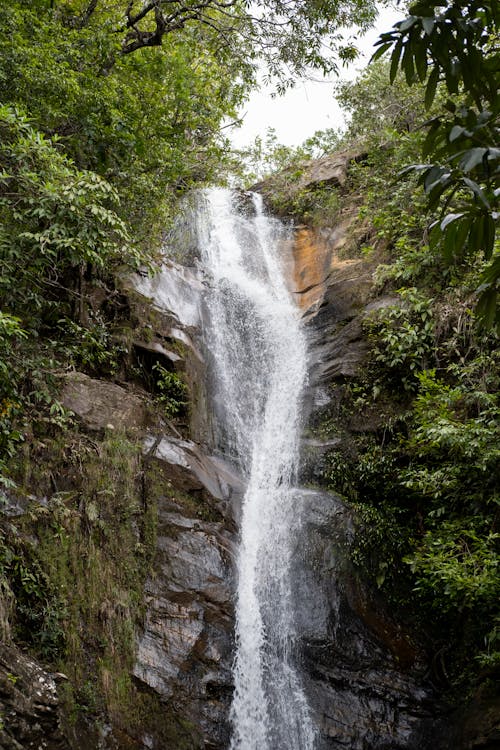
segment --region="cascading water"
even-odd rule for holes
[[[306,345],[297,310],[290,299],[279,260],[279,249],[288,233],[281,223],[264,215],[260,198],[254,194],[252,211],[237,210],[238,197],[230,191],[216,189],[205,191],[198,217],[198,231],[203,264],[212,281],[207,305],[209,316],[207,343],[214,365],[216,411],[225,436],[225,446],[239,462],[246,484],[241,516],[236,615],[236,654],[234,668],[235,691],[231,712],[233,731],[231,750],[314,750],[315,731],[294,659],[295,638],[290,569],[294,531],[300,520],[297,493],[292,489],[297,461],[301,395],[306,376]]]

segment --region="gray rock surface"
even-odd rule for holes
[[[296,657],[304,674],[311,707],[321,734],[318,750],[451,750],[443,733],[442,708],[426,676],[427,667],[425,659],[402,628],[392,620],[383,601],[358,580],[349,562],[348,550],[352,541],[353,525],[350,512],[338,497],[328,493],[303,490],[301,504],[302,521],[297,539],[293,575],[299,639]],[[329,404],[341,403],[343,383],[360,374],[370,348],[363,324],[373,311],[398,302],[393,296],[375,296],[373,281],[373,265],[365,259],[346,259],[342,253],[357,215],[353,213],[343,219],[334,232],[318,232],[300,227],[297,231],[289,284],[297,298],[308,330],[311,367],[306,402],[310,423]],[[331,435],[325,443],[317,436],[303,440],[302,477],[307,481],[316,481],[321,474],[325,453],[348,440],[353,432],[375,429],[381,416],[375,413],[369,423],[356,424],[356,415],[344,416],[337,435]]]
[[[184,266],[170,260],[165,260],[159,271],[153,276],[137,274],[129,280],[137,292],[150,299],[153,306],[161,311],[174,317],[183,328],[196,327],[199,323],[200,299],[203,289],[203,285],[196,269]]]
[[[59,703],[54,676],[46,671],[34,660],[12,645],[1,643],[0,648],[0,749],[5,750],[67,750],[68,746],[61,731],[59,713]]]
[[[346,182],[349,164],[361,158],[363,153],[350,150],[337,152],[318,159],[303,162],[283,170],[277,175],[253,185],[252,190],[260,192],[265,195],[272,194],[279,185],[282,190],[284,183],[287,187],[290,199],[296,193],[308,188],[320,186],[327,184],[342,187]],[[300,177],[296,176],[300,170]]]
[[[212,435],[206,388],[206,365],[203,354],[200,332],[200,326],[203,316],[203,305],[202,301],[204,286],[201,273],[193,266],[185,266],[166,258],[157,275],[150,277],[144,273],[121,279],[121,283],[133,312],[136,330],[132,330],[132,344],[135,349],[154,353],[163,364],[169,363],[168,369],[182,372],[189,389],[191,399],[189,434],[195,441],[202,443],[210,443]],[[194,262],[189,249],[184,248],[187,258]],[[180,247],[187,240],[182,237]],[[192,226],[186,234],[192,235]]]
[[[181,706],[184,717],[195,725],[202,735],[206,746],[213,748],[227,748],[229,735],[228,714],[232,685],[231,670],[233,647],[232,637],[233,621],[231,588],[233,543],[231,535],[220,523],[209,523],[186,517],[175,504],[166,500],[159,510],[158,544],[154,575],[147,580],[145,592],[146,618],[143,632],[139,638],[134,676],[167,700],[172,699]]]
[[[64,376],[64,382],[61,393],[61,401],[64,406],[76,414],[87,428],[92,430],[113,429],[139,429],[144,428],[151,418],[145,403],[141,397],[116,384],[105,381],[94,379],[82,373],[76,372],[70,372]]]
[[[231,517],[231,509],[226,502],[240,497],[244,489],[243,483],[232,467],[220,457],[205,454],[199,445],[191,441],[164,436],[159,438],[149,434],[144,441],[144,449],[147,454],[157,459],[169,467],[169,474],[176,487],[185,491],[196,491],[204,489],[214,500],[223,502],[215,503],[227,516]]]
[[[294,578],[297,618],[301,640],[298,657],[301,661],[311,706],[321,733],[318,750],[435,750],[446,747],[439,739],[440,727],[436,718],[438,705],[434,692],[425,679],[426,662],[406,634],[391,618],[380,601],[361,586],[352,571],[348,557],[348,549],[352,539],[352,520],[349,511],[339,498],[331,494],[302,490],[302,527],[296,543]]]

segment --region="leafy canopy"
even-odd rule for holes
[[[399,69],[404,73],[407,84],[425,83],[425,101],[427,108],[433,104],[439,84],[445,87],[449,97],[439,113],[427,122],[427,135],[421,153],[429,162],[409,167],[420,172],[420,181],[427,193],[431,209],[439,209],[441,214],[433,227],[432,240],[439,244],[448,261],[459,260],[468,254],[482,253],[486,261],[479,288],[478,311],[486,325],[500,324],[500,308],[497,302],[500,282],[500,256],[495,248],[495,234],[499,219],[500,173],[499,123],[500,101],[500,50],[498,45],[500,18],[500,9],[496,0],[449,1],[419,0],[409,8],[410,15],[380,37],[374,60],[391,51],[390,80],[394,80]]]
[[[335,48],[342,60],[350,60],[357,53],[352,44],[344,43],[341,27],[355,26],[365,30],[372,22],[376,13],[375,3],[356,0],[295,0],[288,2],[280,0],[188,0],[133,0],[121,3],[117,9],[117,30],[120,34],[122,54],[129,54],[141,48],[161,45],[166,36],[196,25],[204,28],[207,33],[216,39],[220,49],[227,49],[237,59],[246,51],[251,58],[263,61],[271,74],[284,79],[286,70],[289,77],[303,74],[308,67],[319,68],[325,72],[337,69],[337,63],[331,52]],[[92,2],[79,18],[87,21],[98,6],[98,2]]]

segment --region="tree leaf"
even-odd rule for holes
[[[371,63],[375,61],[384,55],[392,46],[392,42],[386,42],[382,44],[379,47],[372,56],[370,60],[370,64]]]
[[[391,56],[390,77],[390,81],[392,85],[396,77],[398,69],[400,59],[403,48],[403,40],[401,37],[396,44],[393,52]]]
[[[461,169],[465,172],[469,172],[481,163],[482,163],[483,159],[488,153],[488,149],[483,147],[475,147],[466,151],[459,164]]]
[[[435,22],[435,18],[431,17],[424,17],[420,19],[425,33],[429,36],[430,36],[434,28]]]
[[[410,87],[415,81],[415,68],[414,57],[415,53],[412,45],[408,42],[404,48],[403,54],[401,62],[401,68],[404,73],[406,82]]]
[[[435,97],[438,82],[439,78],[439,71],[438,66],[434,67],[429,76],[425,92],[425,98],[424,100],[426,109],[429,109],[433,102]]]
[[[462,181],[480,201],[489,211],[491,209],[489,202],[479,184],[467,177],[463,177]]]
[[[418,44],[416,45],[415,52],[415,63],[418,76],[419,80],[423,83],[427,75],[427,48],[425,43],[423,40],[419,40]]]
[[[399,32],[404,32],[408,30],[414,26],[418,19],[416,16],[410,15],[405,19],[397,24],[396,25]]]
[[[465,127],[457,125],[454,125],[450,132],[448,139],[450,143],[454,142],[456,140],[463,134],[467,132]]]
[[[490,259],[493,253],[495,238],[495,222],[490,214],[486,214],[484,220],[484,233],[483,250],[486,259]]]
[[[453,214],[449,214],[441,221],[440,226],[441,231],[444,231],[448,225],[460,219],[464,216],[464,213],[457,213]]]

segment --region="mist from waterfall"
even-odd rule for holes
[[[294,484],[298,456],[301,398],[306,377],[306,342],[299,315],[286,286],[279,254],[289,234],[281,222],[265,215],[259,195],[247,196],[249,206],[241,195],[221,188],[202,192],[197,213],[197,227],[203,267],[208,279],[206,340],[213,365],[215,411],[224,437],[224,449],[239,463],[246,485],[241,514],[236,611],[236,651],[234,667],[235,689],[231,712],[233,730],[231,750],[314,750],[315,732],[296,663],[296,642],[290,573],[294,535],[301,516]]]

